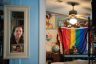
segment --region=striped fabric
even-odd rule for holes
[[[65,49],[66,54],[69,54],[70,53],[70,49],[74,48],[72,47],[75,46],[80,54],[84,53],[85,49],[86,51],[87,39],[87,32],[88,28],[68,28],[64,27],[60,29],[59,28],[59,33],[60,39],[63,45],[64,51]]]

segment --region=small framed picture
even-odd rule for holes
[[[28,7],[18,6],[13,6],[8,5],[4,6],[4,14],[5,12],[4,17],[4,57],[5,59],[10,58],[27,58],[28,56],[28,49],[29,45],[28,47],[29,41],[29,8]]]

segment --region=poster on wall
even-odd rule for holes
[[[5,12],[4,17],[4,56],[5,60],[7,58],[27,58],[28,56],[28,51],[29,37],[29,16],[28,11],[29,13],[29,8],[27,7],[19,6],[15,6],[7,5],[5,6],[4,7],[4,14]]]
[[[56,22],[55,16],[56,18],[55,14],[49,13],[47,13],[46,16],[46,29],[55,29],[56,27],[56,25],[55,20]]]
[[[57,29],[59,27],[64,27],[64,23],[66,16],[58,14],[56,16],[56,25]]]

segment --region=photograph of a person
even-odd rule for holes
[[[23,50],[22,45],[17,45],[15,49],[16,52],[23,52]]]
[[[18,52],[16,53],[20,52],[24,52],[24,49],[23,45],[12,45],[11,47],[11,51],[15,53]]]
[[[18,52],[19,49],[19,52],[23,52],[23,50],[24,48],[23,47],[24,47],[24,37],[23,37],[23,33],[24,33],[23,26],[16,26],[13,29],[11,34],[11,37],[10,37],[10,52],[16,52],[16,51]],[[20,49],[22,50],[20,51]],[[22,48],[22,49],[21,48]]]

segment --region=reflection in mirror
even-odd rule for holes
[[[11,29],[10,42],[10,52],[13,53],[15,52],[16,53],[24,52],[24,36],[23,38],[24,34],[23,35],[24,31],[24,28],[23,30],[24,26],[24,12],[22,11],[12,11],[11,16]]]
[[[12,13],[11,18],[11,25],[12,23],[11,27],[18,25],[20,25],[24,26],[24,12],[22,11],[12,11],[11,15]]]

